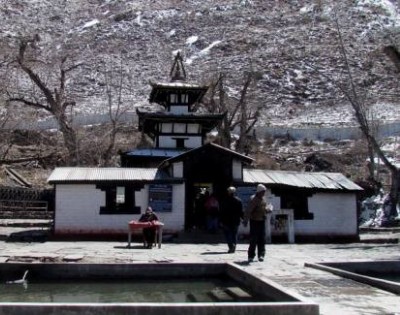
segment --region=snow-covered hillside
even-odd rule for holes
[[[233,97],[239,96],[245,73],[251,71],[257,74],[257,84],[251,87],[248,103],[263,108],[259,125],[353,124],[354,119],[351,107],[336,85],[351,86],[338,43],[337,20],[342,36],[354,79],[361,97],[371,106],[371,117],[387,121],[400,120],[399,91],[399,71],[383,50],[387,46],[400,47],[400,2],[396,0],[285,1],[281,0],[190,0],[186,1],[168,0],[140,1],[114,0],[67,1],[61,0],[0,0],[0,46],[2,81],[8,91],[26,84],[26,79],[10,71],[13,59],[18,53],[18,39],[36,36],[38,40],[33,52],[41,61],[41,75],[49,82],[56,82],[62,56],[69,56],[70,65],[82,64],[71,75],[68,88],[77,102],[74,111],[82,113],[97,113],[106,111],[106,96],[104,92],[104,69],[117,69],[120,65],[129,77],[124,95],[124,104],[129,108],[148,105],[149,80],[167,80],[174,52],[180,50],[184,54],[188,74],[191,80],[207,83],[219,72],[227,73],[226,91]]]

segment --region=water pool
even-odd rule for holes
[[[305,266],[325,271],[366,284],[397,294],[400,294],[400,261],[386,260],[384,261],[368,261],[346,262],[336,262],[328,263],[310,264],[306,263]]]
[[[167,315],[190,314],[200,315],[207,314],[227,314],[232,315],[255,314],[315,315],[319,314],[319,306],[267,279],[261,279],[230,263],[159,263],[137,264],[56,264],[49,263],[35,264],[5,263],[0,265],[0,276],[4,298],[0,304],[0,313],[15,314],[126,314]],[[20,278],[27,269],[29,271],[26,284],[6,284]]]
[[[208,302],[239,302],[243,301],[250,302],[275,301],[272,297],[268,300],[265,296],[260,296],[255,292],[250,293],[248,289],[241,286],[235,281],[226,277],[175,279],[143,280],[128,279],[122,280],[94,280],[88,281],[80,279],[76,280],[69,279],[60,281],[52,280],[46,281],[30,280],[28,275],[28,282],[19,284],[0,284],[0,302],[30,302],[43,303],[47,302],[70,303],[146,303],[150,302],[167,303]]]

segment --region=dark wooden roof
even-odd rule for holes
[[[159,123],[164,122],[191,123],[198,123],[202,125],[202,129],[203,134],[208,132],[219,125],[224,117],[226,113],[220,114],[201,114],[197,113],[179,114],[174,114],[167,112],[159,112],[153,113],[151,112],[141,111],[137,108],[137,113],[139,120],[139,131],[143,131],[145,133],[150,135],[158,132],[156,128]]]
[[[184,93],[188,94],[188,104],[189,106],[200,101],[208,89],[208,86],[205,86],[180,82],[171,82],[169,83],[158,82],[154,83],[150,83],[152,87],[149,99],[149,103],[156,103],[161,105],[165,107],[167,105],[166,102],[169,94],[174,93],[180,94]]]
[[[150,82],[152,89],[149,99],[150,103],[157,103],[165,107],[168,98],[167,96],[172,93],[181,94],[186,93],[189,97],[188,103],[189,107],[193,104],[200,101],[208,89],[208,86],[204,85],[200,85],[186,82],[187,77],[186,72],[181,54],[178,52],[174,60],[170,73],[170,82],[158,82],[156,83]]]
[[[193,156],[197,156],[199,152],[206,151],[212,151],[218,154],[222,154],[229,155],[237,159],[238,159],[247,164],[251,164],[254,160],[254,159],[248,156],[241,154],[237,152],[221,146],[214,143],[209,143],[194,149],[188,151],[175,157],[173,157],[162,162],[159,167],[161,169],[164,167],[166,167],[172,163],[190,158]]]

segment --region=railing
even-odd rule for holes
[[[0,211],[40,211],[47,212],[48,210],[48,202],[46,201],[23,200],[22,201],[16,200],[0,200]]]

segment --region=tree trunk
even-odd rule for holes
[[[248,89],[252,80],[252,73],[250,72],[247,76],[241,93],[240,104],[240,124],[239,122],[240,130],[240,135],[237,143],[236,148],[237,151],[242,153],[246,151],[246,150],[248,127],[249,124],[247,114],[248,113],[247,106],[246,98]]]
[[[71,165],[77,165],[78,161],[78,147],[76,133],[70,124],[68,117],[66,113],[68,107],[76,105],[74,101],[69,101],[65,94],[66,94],[67,73],[79,66],[75,65],[65,69],[65,63],[68,57],[63,57],[60,61],[60,70],[59,81],[57,87],[53,86],[41,77],[40,73],[35,71],[35,69],[32,65],[30,60],[25,60],[25,52],[32,45],[36,43],[37,37],[29,39],[21,39],[19,47],[19,53],[17,59],[17,63],[21,69],[29,78],[33,84],[34,84],[45,101],[42,103],[37,101],[37,96],[33,93],[30,95],[19,95],[16,97],[11,97],[8,101],[15,101],[34,108],[38,108],[46,111],[52,115],[55,118],[59,125],[60,130],[63,135],[64,143],[68,153],[67,162]]]
[[[68,152],[67,161],[69,165],[73,166],[78,165],[79,160],[78,149],[78,145],[77,140],[76,133],[72,126],[68,123],[68,120],[64,112],[60,114],[55,116],[59,125],[61,133],[62,133],[64,141],[64,143]]]
[[[391,211],[390,215],[392,216],[396,216],[398,215],[397,210],[397,206],[400,196],[399,197],[400,191],[400,169],[395,170],[397,171],[392,171],[391,174],[391,182],[392,180],[390,193],[391,207]]]
[[[340,87],[348,99],[355,112],[356,118],[360,126],[362,132],[366,138],[369,148],[373,150],[389,171],[391,175],[390,199],[391,203],[391,215],[396,214],[396,206],[399,200],[400,174],[400,170],[391,162],[389,160],[381,148],[376,138],[374,137],[370,123],[367,118],[365,108],[357,92],[354,79],[353,78],[341,32],[337,18],[335,20],[339,38],[339,43],[341,52],[344,59],[345,65],[348,73],[350,85],[350,90]],[[391,52],[387,50],[391,55],[395,63],[399,64],[398,62],[400,58],[397,50]]]
[[[375,156],[374,151],[372,146],[368,141],[367,144],[368,150],[368,154],[370,161],[370,162],[368,165],[369,174],[369,178],[374,181],[376,180],[376,172]]]
[[[220,133],[220,138],[221,144],[223,147],[230,148],[231,142],[231,134],[230,129],[229,118],[226,114],[223,119],[221,127],[219,131]],[[218,82],[219,94],[220,112],[227,112],[225,100],[224,81],[223,83],[224,78],[224,74],[220,74],[219,80]]]

